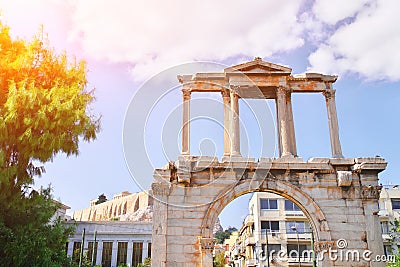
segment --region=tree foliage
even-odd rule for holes
[[[44,170],[42,164],[53,159],[59,152],[77,156],[79,140],[89,141],[95,139],[99,128],[99,119],[92,115],[88,108],[93,99],[93,92],[86,90],[86,63],[74,61],[70,63],[66,53],[57,54],[52,50],[43,34],[34,37],[32,41],[11,39],[9,28],[0,22],[0,193],[0,266],[57,266],[58,261],[61,265],[60,250],[65,250],[66,237],[69,233],[62,223],[48,224],[57,207],[51,196],[49,188],[39,194],[32,189],[35,176],[40,176]]]
[[[65,245],[70,234],[74,231],[74,227],[66,227],[64,223],[58,219],[51,223],[48,221],[52,216],[59,205],[51,199],[50,189],[46,189],[40,194],[34,191],[27,197],[22,199],[19,203],[23,203],[26,208],[26,213],[22,214],[17,211],[11,211],[15,216],[14,225],[7,225],[4,221],[0,220],[0,266],[68,266],[68,260],[65,253]]]
[[[229,226],[228,229],[227,229],[223,231],[218,231],[215,235],[216,240],[217,238],[217,243],[219,244],[223,244],[225,240],[226,239],[230,237],[231,233],[237,231],[237,228]]]
[[[391,237],[390,244],[391,244],[391,248],[389,252],[393,255],[394,259],[394,261],[388,262],[387,266],[392,267],[400,267],[400,251],[397,244],[400,242],[400,221],[396,219],[394,222],[391,222],[391,227],[389,236]]]
[[[107,199],[105,195],[104,194],[100,194],[102,195],[99,195],[97,201],[96,200],[95,205],[101,204],[102,203],[107,202]]]
[[[213,265],[215,267],[224,267],[225,265],[225,255],[224,251],[223,251],[216,253],[216,254],[214,258]]]

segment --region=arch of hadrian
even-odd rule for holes
[[[387,163],[381,158],[343,158],[338,132],[338,123],[333,85],[338,76],[309,73],[292,76],[290,68],[262,61],[259,57],[252,61],[228,68],[221,73],[200,73],[178,76],[183,94],[182,154],[175,163],[169,163],[168,167],[155,170],[152,188],[154,198],[152,266],[197,266],[212,267],[212,251],[215,240],[212,232],[214,224],[219,214],[229,202],[246,193],[260,191],[273,192],[288,198],[299,205],[308,218],[315,236],[314,248],[317,252],[330,248],[335,249],[336,241],[345,238],[348,243],[347,250],[370,250],[376,255],[384,254],[378,216],[378,203],[380,188],[378,184],[378,173],[385,169]],[[239,98],[254,98],[275,99],[277,111],[277,125],[280,157],[255,160],[241,157],[240,149]],[[326,99],[332,158],[313,158],[305,162],[297,156],[291,100],[292,93],[322,93]],[[212,157],[198,157],[190,155],[190,98],[192,92],[221,92],[224,105],[224,156],[221,161]],[[382,263],[332,261],[326,256],[323,261],[318,262],[318,266],[386,266]]]

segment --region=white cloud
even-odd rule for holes
[[[195,60],[223,61],[234,58],[238,60],[255,56],[268,57],[278,52],[287,52],[306,45],[306,51],[313,47],[315,51],[309,55],[310,71],[343,74],[350,72],[356,73],[369,79],[381,79],[400,80],[400,53],[396,52],[400,44],[400,18],[394,11],[400,9],[400,2],[396,0],[340,0],[333,2],[329,0],[285,0],[281,1],[267,0],[254,0],[250,2],[222,0],[216,1],[207,0],[201,1],[173,0],[169,1],[109,0],[18,0],[8,1],[0,0],[0,10],[6,23],[10,25],[13,33],[27,38],[36,33],[40,24],[45,24],[45,31],[49,33],[50,42],[59,50],[65,49],[81,58],[103,60],[119,63],[128,63],[132,65],[131,73],[136,80],[143,80],[155,73],[173,65]]]
[[[266,1],[257,0],[252,2],[224,0],[216,1],[188,1],[184,0],[166,1],[141,1],[121,0],[115,1],[95,0],[76,1],[75,12],[73,16],[74,26],[73,36],[81,41],[85,52],[98,59],[103,59],[115,62],[126,61],[132,63],[133,67],[132,73],[139,81],[165,67],[191,60],[222,60],[232,57],[241,55],[265,57],[279,51],[287,51],[303,45],[302,32],[302,27],[297,20],[297,16],[302,0]]]
[[[318,19],[323,22],[329,24],[333,25],[342,20],[349,17],[352,17],[364,7],[368,6],[368,5],[375,0],[337,0],[333,1],[329,0],[316,0],[313,6],[313,12]]]
[[[311,65],[310,70],[323,72],[344,74],[348,72],[358,73],[365,78],[373,80],[400,80],[400,53],[397,51],[400,46],[400,31],[398,25],[400,25],[400,17],[394,11],[400,9],[400,2],[397,0],[380,0],[375,5],[364,8],[358,12],[354,22],[340,26],[329,39],[308,57]]]
[[[10,1],[4,0],[0,0],[0,12],[2,22],[11,27],[11,31],[10,32],[13,36],[24,39],[30,39],[39,32],[41,25],[44,25],[44,31],[49,37],[51,45],[55,47],[60,51],[69,48],[68,45],[73,45],[67,42],[69,26],[71,24],[69,15],[72,12],[73,8],[68,1],[48,0],[33,0],[29,1],[23,0],[16,0]]]

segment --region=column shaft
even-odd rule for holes
[[[143,243],[142,252],[142,262],[145,262],[143,261],[147,258],[148,252],[148,241],[144,241]]]
[[[287,117],[288,129],[289,141],[290,145],[289,146],[290,152],[293,156],[297,156],[297,148],[295,134],[294,124],[292,107],[291,94],[290,90],[289,92],[288,90],[286,97],[286,103]]]
[[[101,240],[96,241],[98,242],[97,252],[96,261],[96,265],[101,265],[102,263],[102,257],[103,245],[103,241]]]
[[[334,158],[343,158],[340,141],[339,136],[339,131],[337,115],[335,100],[335,90],[327,90],[323,92],[323,93],[326,99],[327,112],[328,116],[328,120],[330,133],[330,137],[332,156]]]
[[[183,110],[182,131],[182,155],[190,155],[190,91],[184,90],[183,91]]]
[[[118,243],[117,241],[113,241],[112,248],[111,267],[112,266],[116,266],[117,264],[117,259],[118,247]]]
[[[132,262],[133,245],[133,244],[132,240],[129,240],[127,248],[127,263],[129,266]]]
[[[282,145],[280,135],[281,137],[280,126],[280,114],[278,110],[278,99],[275,99],[276,114],[277,118],[276,126],[277,130],[277,135],[278,147],[279,157],[283,156],[282,155]]]
[[[239,112],[239,105],[238,101],[239,97],[236,92],[231,91],[230,95],[231,101],[231,137],[232,141],[231,150],[231,156],[241,156],[240,149],[240,133]]]
[[[222,93],[224,109],[224,156],[228,156],[229,157],[231,153],[231,131],[232,133],[231,126],[231,106],[230,95],[229,91],[225,90]]]
[[[287,113],[286,96],[286,88],[282,87],[279,87],[276,92],[277,92],[277,125],[279,128],[278,132],[279,134],[281,149],[280,153],[281,157],[288,157],[293,156],[290,151],[290,143],[288,119]]]

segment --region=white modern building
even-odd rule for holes
[[[151,258],[151,246],[152,222],[136,222],[103,221],[99,222],[78,222],[75,235],[69,239],[67,246],[67,254],[72,257],[75,261],[78,259],[82,244],[82,240],[84,240],[84,253],[89,261],[93,261],[96,265],[101,265],[104,267],[115,267],[121,264],[126,264],[129,266],[136,267],[139,263],[143,263],[146,257]],[[83,235],[83,230],[86,233]]]
[[[400,236],[396,234],[394,230],[395,226],[395,220],[398,220],[400,216],[400,188],[396,185],[394,186],[384,186],[381,191],[380,195],[379,206],[379,215],[381,223],[382,235],[384,243],[384,249],[386,254],[391,254],[397,250],[398,245],[400,245]]]
[[[269,266],[299,266],[299,258],[293,256],[300,255],[301,266],[312,266],[313,260],[306,257],[301,257],[305,250],[312,251],[312,232],[307,218],[297,205],[291,201],[273,193],[266,193],[254,193],[249,202],[249,214],[245,219],[236,240],[230,240],[229,252],[226,253],[227,257],[227,266],[242,267],[246,266],[268,266],[267,260],[269,260]],[[396,234],[394,230],[395,226],[395,221],[400,218],[400,190],[399,186],[383,186],[380,196],[378,214],[380,218],[382,235],[384,243],[384,247],[386,255],[392,254],[400,244],[400,234]],[[271,251],[285,251],[288,260],[282,261],[278,260],[275,253],[268,259],[266,255],[271,255]],[[299,255],[295,251],[300,251]]]
[[[95,200],[91,200],[88,208],[74,212],[73,217],[74,220],[68,223],[77,227],[74,236],[70,237],[67,246],[67,255],[71,256],[76,263],[79,259],[80,253],[83,243],[83,253],[88,260],[96,265],[100,265],[103,267],[115,267],[121,264],[125,264],[129,266],[136,267],[139,263],[143,263],[146,258],[151,258],[152,222],[152,199],[148,191],[136,193],[130,193],[125,191],[118,194],[114,195],[113,199],[97,204]]]
[[[263,192],[261,193],[254,193],[249,202],[249,214],[245,219],[241,228],[235,245],[231,248],[230,258],[227,262],[229,266],[239,267],[250,266],[313,266],[313,256],[306,253],[312,250],[312,232],[307,218],[297,205],[291,201],[281,196],[271,193]]]

